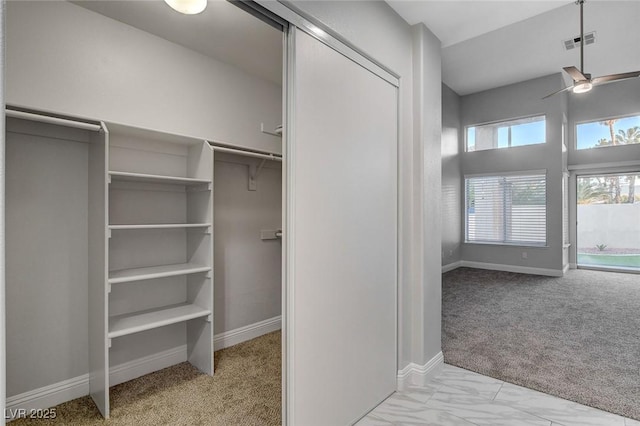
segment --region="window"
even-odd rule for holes
[[[506,148],[537,144],[542,144],[546,142],[546,123],[544,115],[494,123],[467,127],[466,138],[466,144],[467,152],[501,148]]]
[[[466,242],[475,243],[485,243],[542,246],[546,245],[546,174],[542,172],[532,172],[528,174],[491,176],[465,177],[466,221]]]
[[[582,123],[576,125],[576,145],[578,150],[585,149],[615,146],[634,144],[640,144],[640,114],[635,116],[617,117]]]

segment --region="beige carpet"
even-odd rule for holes
[[[89,396],[56,406],[57,418],[53,420],[30,420],[20,419],[10,422],[11,426],[35,424],[85,426],[90,425],[224,425],[281,425],[281,345],[280,332],[274,332],[215,353],[215,376],[211,377],[203,374],[187,363],[178,364],[111,388],[111,419],[104,421]]]

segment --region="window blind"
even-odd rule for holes
[[[546,174],[527,174],[523,175],[484,176],[465,178],[466,218],[466,242],[472,242],[523,245],[546,245]]]

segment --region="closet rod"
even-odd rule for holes
[[[6,116],[9,117],[41,122],[51,124],[59,125],[93,131],[101,131],[101,125],[77,121],[33,113],[9,109],[5,109]]]
[[[282,161],[282,157],[271,154],[265,154],[248,151],[240,150],[212,145],[213,149],[217,151],[234,154],[259,158],[268,159],[266,160]]]

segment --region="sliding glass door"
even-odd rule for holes
[[[640,170],[631,172],[611,174],[584,175],[577,177],[577,262],[579,267],[620,270],[640,272]]]

